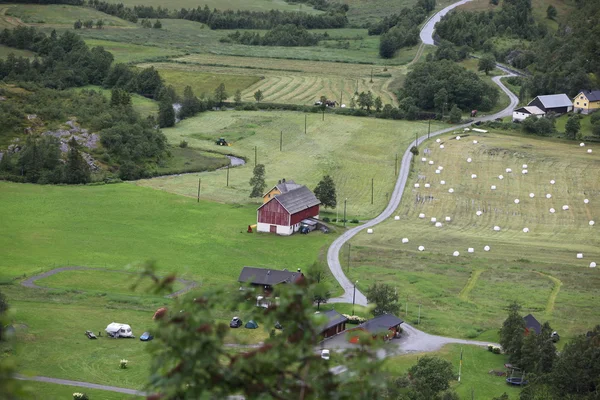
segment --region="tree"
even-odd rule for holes
[[[518,303],[514,302],[508,306],[508,317],[503,323],[502,327],[499,332],[499,341],[505,353],[510,355],[510,361],[518,363],[521,357],[521,352],[523,341],[525,327],[525,322],[519,312],[521,307]]]
[[[252,198],[258,197],[262,197],[266,186],[265,179],[265,166],[262,164],[257,164],[253,170],[253,176],[250,180],[249,183],[252,189],[250,196]]]
[[[486,54],[488,55],[485,55],[479,59],[478,67],[478,71],[483,71],[487,76],[495,67],[496,61],[494,56],[490,54]]]
[[[350,101],[349,106],[351,109],[355,109],[356,105],[356,102],[354,96],[353,96]]]
[[[128,92],[122,89],[116,88],[111,91],[111,98],[110,105],[113,107],[129,107],[132,105],[131,96]]]
[[[101,19],[99,19],[96,23],[96,28],[99,29],[103,29],[104,23],[105,22]]]
[[[358,105],[362,108],[366,108],[369,113],[371,107],[373,106],[374,102],[372,93],[369,90],[367,93],[363,92],[360,93],[358,99]]]
[[[74,137],[68,142],[69,149],[65,166],[65,182],[71,184],[83,184],[91,182],[91,174],[89,166],[80,153],[78,144]]]
[[[570,116],[565,126],[565,134],[568,139],[574,140],[576,139],[581,127],[580,118],[578,115],[574,115]]]
[[[557,10],[555,6],[551,5],[550,4],[547,8],[546,13],[547,19],[553,20],[556,18],[557,14]]]
[[[369,287],[366,294],[368,302],[376,305],[370,312],[375,316],[386,314],[397,314],[400,309],[400,304],[398,301],[398,295],[392,286],[385,284],[378,284],[376,283]]]
[[[218,87],[215,89],[214,94],[214,98],[216,102],[217,102],[219,106],[222,106],[223,102],[227,99],[228,95],[226,91],[224,83],[220,83]]]
[[[74,29],[77,30],[81,29],[83,25],[82,21],[78,19],[74,24]]]
[[[159,110],[158,123],[161,128],[169,127],[173,127],[175,124],[175,111],[171,102],[166,100],[164,100],[159,103]]]
[[[329,286],[326,282],[321,282],[314,285],[311,290],[311,294],[313,302],[317,304],[317,310],[321,309],[320,308],[320,304],[324,304],[328,301],[331,296],[331,292]]]
[[[83,26],[88,29],[94,28],[93,27],[94,23],[93,20],[86,20],[85,22],[84,20]]]
[[[452,123],[460,123],[462,118],[462,113],[460,109],[455,105],[454,105],[451,110],[449,114],[449,121]]]
[[[179,114],[180,119],[182,119],[193,116],[199,112],[203,111],[203,105],[201,101],[196,97],[191,87],[187,85],[184,90],[183,99],[181,104],[181,108]]]
[[[381,110],[383,106],[382,101],[380,96],[377,96],[374,101],[374,106],[376,110],[376,111],[378,114]]]
[[[263,98],[263,94],[261,90],[257,90],[254,94],[254,99],[255,97],[256,102],[260,103],[260,102]]]
[[[234,97],[234,102],[236,106],[240,106],[242,103],[242,99],[241,92],[238,88],[238,90],[236,90]]]
[[[157,19],[154,24],[153,27],[155,29],[161,29],[162,27],[162,23]]]
[[[452,365],[450,362],[437,357],[425,356],[420,358],[416,365],[412,366],[409,370],[409,376],[411,381],[411,385],[418,394],[424,398],[433,399],[441,392],[449,388],[451,380],[454,380],[454,373]]]
[[[351,400],[357,397],[373,399],[385,388],[385,375],[380,371],[383,361],[377,359],[376,349],[382,345],[378,342],[362,344],[359,348],[347,349],[335,362],[347,370],[347,374],[336,375],[330,372],[331,364],[326,362],[314,351],[321,338],[321,329],[324,319],[322,315],[314,313],[310,293],[310,284],[277,285],[272,296],[280,299],[261,318],[265,326],[273,326],[277,321],[285,328],[277,334],[266,338],[259,348],[249,350],[243,354],[233,354],[225,345],[228,325],[217,318],[223,306],[248,314],[256,312],[255,302],[245,300],[263,291],[252,293],[250,288],[244,291],[207,290],[191,296],[183,296],[174,300],[172,310],[184,310],[165,315],[157,321],[156,331],[148,389],[149,393],[160,393],[160,397],[166,399],[187,398],[191,399],[208,398],[224,399],[235,394],[250,399],[328,399]],[[144,274],[156,282],[155,288],[169,290],[174,276],[162,278],[147,270]],[[149,396],[153,399],[159,396]]]
[[[434,103],[435,109],[439,112],[443,114],[445,108],[447,103],[448,103],[448,93],[446,89],[442,87],[434,96]]]
[[[335,183],[330,175],[325,175],[322,179],[317,185],[314,191],[315,196],[319,199],[324,207],[335,208],[337,204],[337,197]]]
[[[599,123],[592,125],[592,134],[597,137],[600,137],[600,123]]]

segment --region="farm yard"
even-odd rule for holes
[[[406,321],[417,323],[416,307],[422,304],[420,329],[443,335],[493,340],[504,315],[504,307],[514,299],[542,320],[548,320],[561,334],[574,335],[589,328],[589,322],[596,317],[597,290],[600,280],[597,269],[591,268],[600,258],[597,228],[592,223],[600,218],[600,182],[596,179],[600,166],[596,144],[580,147],[578,143],[535,138],[497,132],[481,135],[471,133],[468,137],[443,136],[438,143],[432,139],[421,146],[421,155],[417,155],[397,217],[375,227],[373,235],[361,234],[352,240],[350,279],[360,281],[363,288],[374,282],[389,281],[409,303]],[[340,258],[345,261],[346,249]]]
[[[347,211],[350,218],[367,218],[377,215],[386,205],[395,182],[394,174],[396,154],[401,154],[416,134],[427,133],[428,123],[359,118],[326,114],[323,122],[321,114],[307,113],[307,135],[304,134],[305,115],[297,112],[211,112],[183,121],[174,128],[164,130],[170,143],[178,144],[185,139],[191,148],[222,152],[244,158],[248,164],[240,168],[234,168],[229,171],[229,187],[226,187],[227,170],[141,180],[132,183],[196,198],[198,187],[198,178],[202,179],[201,198],[221,203],[244,204],[259,204],[249,199],[249,181],[254,163],[255,146],[257,148],[258,162],[265,164],[267,185],[272,185],[282,178],[292,179],[313,189],[324,175],[328,174],[332,176],[336,184],[338,196],[338,211],[343,212],[343,199],[347,198]],[[222,136],[233,146],[224,148],[215,145],[215,140]],[[374,179],[374,201],[371,205],[371,179]],[[439,124],[433,123],[431,129],[438,129]],[[335,216],[337,210],[323,210],[331,212]],[[280,138],[283,145],[280,153]]]

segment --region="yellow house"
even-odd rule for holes
[[[300,188],[303,185],[298,185],[292,180],[286,181],[285,178],[277,182],[279,183],[263,195],[263,204],[266,203],[276,196],[283,193]]]
[[[583,90],[573,99],[574,111],[576,112],[580,112],[583,114],[588,114],[600,109],[600,90]]]

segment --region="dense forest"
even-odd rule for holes
[[[435,28],[439,37],[455,45],[493,54],[497,60],[527,71],[531,75],[525,82],[522,97],[531,98],[542,94],[565,93],[573,97],[583,88],[598,88],[600,73],[600,44],[598,40],[600,33],[600,3],[596,0],[575,0],[575,6],[570,12],[559,19],[559,26],[555,33],[551,31],[543,24],[536,23],[533,17],[531,0],[503,0],[500,10],[487,12],[454,12],[447,15]],[[493,38],[522,39],[525,41],[500,47]],[[555,18],[552,13],[548,12],[548,18]],[[452,52],[447,45],[446,50]]]
[[[187,9],[171,10],[162,7],[144,6],[127,7],[120,3],[110,3],[99,0],[91,0],[88,4],[99,11],[136,23],[139,18],[160,18],[185,19],[206,24],[212,29],[271,29],[279,25],[291,24],[309,29],[328,29],[345,27],[348,22],[346,15],[347,6],[343,5],[335,7],[331,6],[325,14],[310,14],[303,12],[292,12],[273,10],[262,12],[255,11],[212,10],[207,6]]]
[[[328,37],[327,33],[323,34],[312,34],[305,28],[290,24],[277,26],[267,32],[262,36],[257,33],[253,33],[246,31],[242,34],[238,31],[229,35],[225,38],[221,38],[221,42],[233,42],[246,45],[277,46],[287,46],[291,47],[298,46],[314,46],[318,44],[319,40],[324,39]]]

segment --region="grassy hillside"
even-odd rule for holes
[[[11,53],[18,57],[25,57],[32,58],[34,57],[34,53],[30,51],[18,49],[1,45],[0,46],[0,58],[4,58],[11,54]]]
[[[442,139],[445,149],[432,141],[421,147],[421,153],[412,171],[402,203],[396,213],[401,220],[391,219],[375,229],[374,235],[358,235],[352,242],[350,278],[360,280],[365,287],[374,282],[388,281],[398,288],[401,299],[409,299],[409,321],[416,321],[416,305],[422,304],[421,328],[441,334],[493,339],[504,316],[504,307],[513,300],[521,302],[526,313],[533,312],[540,321],[548,320],[562,334],[570,335],[586,331],[597,314],[594,304],[600,279],[597,269],[588,268],[591,261],[600,262],[598,227],[587,224],[591,220],[600,221],[600,181],[595,179],[600,171],[599,149],[597,145],[582,148],[576,143],[491,133],[483,136],[471,136],[459,141],[446,137]],[[444,225],[438,229],[430,220],[433,216]],[[528,175],[521,174],[522,164],[528,164]],[[421,157],[434,161],[433,165],[420,161]],[[438,165],[444,167],[440,174],[434,173]],[[426,247],[424,253],[417,250],[419,245]],[[452,257],[453,251],[459,251],[460,257]],[[404,237],[409,239],[409,244],[401,244]],[[488,253],[482,249],[487,245],[492,248]],[[562,205],[569,205],[569,210],[563,212]],[[584,259],[577,259],[577,253],[583,253]],[[514,172],[506,173],[505,168],[511,168]],[[493,226],[499,226],[501,231],[494,231]],[[475,253],[467,253],[468,248],[473,248]],[[593,155],[585,151],[593,147]]]
[[[123,63],[142,62],[146,60],[155,59],[159,57],[164,57],[164,58],[183,55],[183,52],[167,48],[163,48],[152,46],[145,46],[128,43],[91,39],[87,39],[86,44],[91,47],[101,46],[113,54],[115,63]]]
[[[339,211],[343,211],[343,199],[348,198],[347,208],[349,215],[365,218],[378,214],[384,207],[395,183],[394,169],[396,153],[402,154],[415,135],[427,132],[427,124],[423,122],[394,121],[332,115],[325,115],[325,120],[318,114],[307,114],[307,135],[304,134],[304,114],[295,112],[212,112],[183,121],[174,128],[163,130],[171,143],[179,143],[182,139],[197,148],[224,152],[245,158],[249,164],[243,167],[230,170],[230,186],[225,188],[227,171],[223,170],[197,174],[137,181],[135,184],[193,197],[197,194],[198,178],[202,178],[202,198],[213,201],[231,203],[257,203],[248,198],[250,190],[248,182],[252,174],[255,146],[258,154],[258,162],[265,164],[267,185],[273,185],[281,178],[293,179],[314,188],[324,174],[332,175],[337,187]],[[216,146],[214,142],[218,137],[224,137],[234,145],[226,148]],[[374,178],[374,205],[371,204],[371,182]],[[281,131],[283,134],[283,152],[279,151]],[[437,125],[432,123],[432,130],[437,129]]]
[[[320,12],[311,8],[312,7],[301,4],[290,4],[282,0],[253,0],[249,1],[245,0],[177,0],[166,2],[158,0],[126,0],[122,1],[112,0],[108,0],[108,2],[123,3],[128,6],[132,7],[136,5],[152,6],[157,7],[166,7],[170,9],[191,8],[204,7],[205,4],[211,9],[216,8],[220,10],[228,9],[233,10],[267,11],[271,9],[285,11],[301,11],[315,13]]]
[[[97,11],[91,8],[58,4],[54,5],[22,4],[15,5],[5,5],[6,8],[5,15],[18,19],[21,23],[30,24],[36,26],[41,25],[54,28],[72,28],[75,21],[80,20],[82,21],[90,19],[95,21],[102,19],[105,25],[105,29],[124,28],[130,28],[136,25],[119,18]]]

